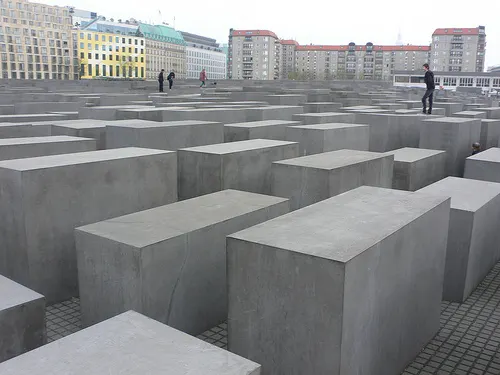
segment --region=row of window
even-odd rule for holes
[[[442,77],[442,83],[441,81],[441,77],[436,76],[435,81],[437,85],[441,85],[447,87],[461,86],[462,87],[489,87],[500,88],[500,78],[476,77],[478,78],[468,77]],[[421,83],[421,77],[399,76],[395,76],[394,80],[397,83]]]
[[[80,69],[80,75],[83,77],[112,77],[121,78],[119,77],[128,78],[144,78],[144,67],[140,67],[129,65],[130,66],[110,65],[101,65],[85,64],[81,64]]]
[[[124,56],[116,55],[106,55],[104,54],[100,55],[97,53],[93,54],[88,52],[87,57],[89,60],[93,59],[107,61],[105,60],[114,61],[112,60],[119,61],[132,61],[139,62],[139,60],[142,64],[144,62],[144,58],[142,55],[140,58],[137,56]],[[85,59],[85,53],[81,51],[80,55],[80,59]]]
[[[139,54],[144,54],[144,49],[143,49],[128,47],[128,49],[125,47],[121,47],[122,54],[128,51],[128,53],[132,53],[133,52],[136,54],[141,53]],[[98,51],[100,50],[104,51],[108,50],[109,51],[113,51],[113,46],[111,45],[101,45],[101,47],[99,50],[99,45],[95,44],[97,45],[94,45],[94,51]],[[120,46],[114,46],[114,50],[117,52],[121,51],[120,50]],[[84,43],[80,43],[80,48],[81,50],[85,49],[85,45]],[[92,44],[88,43],[87,48],[88,50],[92,50]]]
[[[4,8],[21,10],[30,11],[37,13],[45,13],[59,15],[68,16],[69,14],[68,10],[63,8],[55,7],[48,6],[44,4],[39,4],[26,2],[22,3],[17,1],[14,6],[14,1],[8,0],[0,0],[0,8]]]
[[[109,43],[113,43],[113,38],[116,44],[121,43],[126,45],[128,40],[128,45],[139,45],[144,46],[144,39],[132,38],[128,38],[116,36],[112,36],[110,35],[106,37],[106,35],[100,35],[96,32],[94,35],[94,40],[97,41],[102,40],[100,41],[104,42],[108,41]],[[85,35],[82,31],[82,33],[80,33],[80,40],[84,40],[85,39]],[[88,32],[87,36],[87,40],[92,40],[92,34]]]

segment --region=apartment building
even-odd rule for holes
[[[79,73],[81,78],[88,79],[99,77],[124,78],[145,78],[146,60],[146,55],[145,51],[146,45],[144,38],[135,36],[86,30],[79,30],[78,35]]]
[[[486,45],[486,35],[484,26],[480,26],[475,28],[444,28],[436,29],[432,35],[431,54],[431,65],[432,69],[437,71],[460,72],[484,72]]]
[[[186,79],[186,43],[180,32],[166,25],[153,25],[138,23],[138,35],[145,37],[146,49],[146,79],[156,79],[160,71],[164,68],[167,72],[174,71],[177,79]]]
[[[202,69],[205,69],[209,80],[216,80],[225,79],[227,70],[226,61],[226,55],[219,45],[214,39],[185,32],[181,32],[182,36],[186,43],[186,78],[191,79],[199,79],[199,76]]]
[[[272,80],[279,78],[279,58],[281,47],[278,37],[272,31],[266,30],[238,30],[230,29],[228,52],[228,78],[233,79]]]
[[[395,70],[421,70],[423,64],[429,61],[430,46],[378,46],[371,43],[358,46],[353,42],[346,45],[311,45],[295,47],[295,69],[294,78],[299,79],[321,80],[330,79],[362,79],[389,80]]]
[[[63,80],[78,79],[78,66],[76,34],[72,32],[72,24],[70,14],[68,9],[61,7],[29,2],[25,0],[0,0],[0,78],[9,79],[59,79]]]
[[[280,79],[289,79],[295,70],[295,61],[296,49],[299,45],[298,41],[292,40],[281,40],[281,64]]]

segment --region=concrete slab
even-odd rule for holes
[[[436,100],[433,106],[435,108],[444,108],[445,110],[445,115],[449,117],[454,115],[452,114],[463,111],[463,103],[455,102],[448,102],[438,101]]]
[[[242,122],[244,123],[228,124],[224,125],[224,142],[230,142],[254,139],[263,139],[286,140],[286,127],[301,125],[301,122],[297,121],[277,120],[264,120],[265,121]]]
[[[0,364],[1,375],[27,374],[34,375],[59,374],[83,375],[88,374],[116,374],[139,375],[151,374],[180,375],[196,374],[205,375],[260,375],[260,365],[188,335],[134,312],[130,311],[49,344],[37,350]]]
[[[96,142],[94,139],[63,136],[51,136],[49,137],[37,137],[15,138],[0,139],[0,160],[4,160],[24,158],[52,155],[65,154],[79,152],[92,151],[96,151]]]
[[[500,220],[500,184],[463,178],[449,177],[418,191],[424,194],[451,197],[451,207],[445,270],[443,297],[445,301],[463,302],[473,291],[500,258],[500,233],[497,228]]]
[[[173,121],[192,120],[203,121],[220,122],[224,124],[243,122],[247,121],[246,113],[247,109],[241,108],[200,108],[202,109],[180,110],[171,110],[167,112],[164,112],[164,121]]]
[[[77,267],[73,231],[75,227],[176,201],[177,197],[176,164],[176,152],[132,148],[118,149],[10,160],[0,162],[0,255],[0,273],[44,295],[49,303],[65,300],[77,295]]]
[[[290,199],[290,206],[292,210],[298,209],[334,196],[363,185],[377,186],[388,188],[392,188],[393,161],[395,156],[384,154],[353,150],[340,150],[325,153],[307,156],[275,162],[272,165],[272,195],[279,196]]]
[[[500,119],[481,119],[481,127],[480,144],[482,150],[486,150],[490,148],[499,146],[500,136]]]
[[[471,111],[462,111],[460,112],[455,113],[451,116],[456,117],[469,118],[478,119],[476,118],[482,119],[486,119],[487,114],[485,113],[487,112]]]
[[[368,151],[370,130],[368,125],[339,123],[332,123],[330,124],[319,124],[295,126],[286,128],[286,140],[289,141],[299,142],[300,148],[300,156],[309,155],[344,149]]]
[[[335,112],[339,111],[342,107],[342,103],[330,102],[309,102],[304,104],[304,113],[318,113],[331,112]]]
[[[303,113],[303,106],[282,106],[272,106],[252,108],[245,109],[247,122],[253,121],[276,120],[292,120],[295,115]]]
[[[45,322],[45,297],[15,282],[0,275],[0,363],[41,346],[45,344],[47,340]]]
[[[464,177],[470,179],[480,180],[500,183],[500,148],[491,148],[475,155],[471,156],[466,159]]]
[[[51,125],[51,135],[64,135],[68,136],[95,139],[97,143],[97,149],[102,150],[106,149],[106,124],[101,120],[76,120],[72,121],[55,123]]]
[[[295,115],[293,117],[293,121],[301,121],[305,125],[317,124],[324,123],[354,123],[355,115],[351,113],[333,112],[327,112],[325,113],[311,113]]]
[[[487,119],[500,119],[500,107],[488,107],[486,108],[481,108],[480,111],[485,112],[486,112],[487,115]],[[0,117],[0,121],[1,123],[1,119]]]
[[[186,199],[226,189],[234,189],[264,194],[271,194],[271,163],[275,161],[293,158],[299,155],[299,144],[295,142],[290,142],[261,139],[255,139],[246,141],[233,142],[182,149],[178,150],[179,192],[179,199]]]
[[[31,122],[64,120],[68,119],[66,116],[54,114],[18,114],[16,115],[0,115],[0,123],[8,122],[9,123],[22,123]]]
[[[84,326],[91,325],[131,309],[189,334],[197,335],[227,320],[226,259],[225,239],[227,235],[289,212],[289,205],[286,199],[233,190],[226,190],[203,196],[77,228],[75,232],[78,261],[78,270],[82,320]],[[119,258],[120,262],[113,261]]]
[[[0,139],[7,138],[15,138],[32,137],[51,136],[51,126],[34,126],[30,123],[0,123]]]
[[[411,148],[402,148],[387,153],[394,155],[393,189],[411,191],[415,191],[442,179],[446,177],[445,173],[446,161],[446,151]]]
[[[414,193],[368,187],[362,187],[341,195],[228,236],[227,242],[229,298],[228,339],[230,351],[261,363],[267,374],[365,374],[376,375],[399,374],[439,329],[444,265],[449,214],[449,199]]]

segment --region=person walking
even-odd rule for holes
[[[201,82],[200,88],[205,86],[206,85],[205,82],[207,79],[207,75],[205,69],[203,69],[200,74],[200,77],[199,78]]]
[[[164,87],[163,89],[164,83],[164,69],[162,69],[158,77],[159,87],[159,91],[160,93],[164,92]]]
[[[422,96],[423,112],[425,114],[432,114],[433,98],[435,87],[434,75],[432,71],[430,70],[429,66],[426,62],[423,66],[425,73],[424,81],[426,85],[426,91],[423,97]],[[428,98],[429,102],[429,108],[427,112],[426,106],[426,102]]]
[[[167,79],[169,82],[169,88],[171,91],[173,84],[173,82],[175,78],[175,74],[173,70],[172,70],[167,77]]]

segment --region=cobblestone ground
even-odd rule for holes
[[[499,262],[469,298],[462,304],[456,303],[442,302],[441,329],[434,338],[422,351],[403,373],[403,375],[500,375],[500,264]],[[75,332],[81,329],[79,305],[79,300],[75,299],[47,307],[47,321],[48,341],[50,342]],[[222,348],[227,349],[227,325],[224,323],[201,334],[198,338]]]

